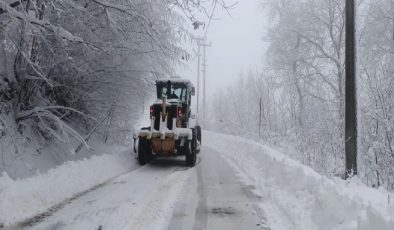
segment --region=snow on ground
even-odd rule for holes
[[[95,186],[102,183],[106,185],[81,197],[54,213],[48,220],[36,225],[33,229],[53,229],[57,226],[65,226],[69,229],[93,229],[101,226],[105,229],[163,229],[168,226],[169,220],[180,193],[191,178],[194,169],[184,171],[184,167],[167,165],[170,161],[159,161],[137,169],[137,165],[129,148],[118,153],[95,156],[82,160],[69,162],[43,173],[38,173],[32,177],[14,180],[4,173],[0,178],[0,225],[9,226],[46,211],[55,205]],[[264,145],[243,138],[203,131],[203,145],[209,149],[214,150],[230,164],[253,192],[262,199],[261,205],[271,229],[276,230],[317,230],[376,230],[390,230],[394,224],[394,196],[383,189],[372,189],[362,184],[357,178],[347,181],[336,178],[331,179],[320,175],[311,169]],[[204,162],[204,154],[211,154],[207,152],[201,155]],[[220,164],[219,160],[214,164]]]
[[[62,165],[50,170],[44,174],[39,173],[29,178],[12,180],[5,172],[0,177],[0,224],[7,226],[23,220],[43,212],[62,201],[114,177],[129,171],[137,166],[130,149],[124,150],[113,154],[106,154],[92,157],[78,161],[71,161],[67,162]]]
[[[242,138],[210,132],[203,132],[203,144],[222,153],[223,157],[237,170],[241,178],[249,185],[255,187],[255,194],[264,197],[261,205],[267,216],[269,226],[274,230],[290,229],[311,230],[319,229],[324,230],[372,230],[386,230],[393,229],[394,223],[394,195],[382,189],[375,189],[367,187],[356,178],[349,181],[344,181],[338,178],[330,179],[320,175],[311,169],[264,145]]]
[[[153,177],[158,183],[157,188],[147,193],[141,193],[144,197],[142,201],[134,210],[130,210],[129,213],[135,212],[130,216],[129,221],[124,229],[155,230],[168,229],[168,227],[175,204],[179,199],[181,193],[184,189],[188,180],[191,176],[191,170],[182,171],[176,171],[172,172],[167,176],[159,175],[157,178]],[[144,181],[148,181],[150,176],[147,176]],[[130,183],[131,187],[135,184]],[[160,181],[156,179],[160,177]],[[135,198],[138,194],[134,194]],[[151,184],[155,186],[155,183]]]
[[[0,176],[5,171],[11,179],[17,179],[28,178],[37,173],[45,174],[49,170],[61,165],[68,161],[78,161],[96,155],[100,155],[106,153],[118,152],[125,148],[124,146],[115,144],[103,143],[102,136],[97,134],[92,136],[89,140],[89,145],[92,151],[84,147],[76,154],[75,149],[80,145],[80,141],[70,137],[69,143],[64,143],[55,140],[48,142],[38,135],[29,125],[23,126],[23,136],[20,132],[14,116],[12,113],[7,114],[3,113],[0,116]],[[72,125],[78,129],[78,124]],[[82,129],[79,133],[85,133]]]
[[[100,229],[120,230],[124,229],[153,230],[166,229],[171,218],[172,211],[177,199],[179,192],[181,192],[190,174],[191,170],[177,171],[183,167],[162,163],[164,164],[152,164],[137,168],[137,169],[122,175],[112,180],[104,186],[92,191],[68,204],[43,221],[29,228],[31,230],[54,229],[71,229],[75,230]]]

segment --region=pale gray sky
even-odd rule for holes
[[[212,21],[207,36],[208,42],[212,42],[212,46],[207,48],[206,52],[207,56],[207,94],[212,95],[214,91],[235,81],[238,77],[241,71],[245,72],[259,68],[261,65],[266,45],[262,40],[266,18],[259,0],[239,0],[237,6],[230,11],[231,17],[224,10],[218,9],[215,14],[216,20]],[[197,76],[197,59],[188,62],[187,69],[183,69],[178,72],[180,76],[190,79],[195,83]],[[196,46],[194,49],[197,50]]]

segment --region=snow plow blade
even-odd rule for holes
[[[138,138],[146,138],[150,143],[153,154],[159,156],[172,156],[179,155],[178,151],[177,153],[176,141],[181,141],[181,139],[191,141],[192,137],[192,133],[191,129],[187,128],[174,128],[174,130],[170,130],[160,131],[152,129],[148,129],[140,130],[138,133],[134,134],[134,141]],[[136,148],[135,151],[136,153]]]
[[[172,155],[175,155],[175,139],[173,138],[166,138],[163,140],[159,138],[152,138],[151,142],[152,150],[152,151],[158,155],[168,156]]]

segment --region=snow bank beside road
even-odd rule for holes
[[[88,159],[67,162],[59,167],[50,170],[44,174],[38,174],[30,178],[15,180],[11,179],[7,174],[3,174],[0,178],[0,224],[7,226],[24,220],[47,210],[58,203],[111,178],[126,172],[136,166],[135,160],[132,159],[131,150],[127,150],[119,153],[97,156],[93,156]]]
[[[372,189],[362,184],[356,179],[346,182],[338,178],[330,179],[320,175],[311,169],[299,163],[268,147],[243,138],[209,132],[204,132],[204,145],[220,152],[239,173],[245,182],[256,188],[255,192],[263,198],[262,208],[266,213],[271,229],[292,229],[313,230],[317,229],[328,230],[336,229],[351,230],[365,230],[369,229],[380,230],[392,230],[394,225],[394,196],[383,189]]]

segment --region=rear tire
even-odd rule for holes
[[[189,145],[188,151],[186,155],[186,165],[190,167],[194,167],[196,163],[197,147],[197,134],[196,129],[192,129],[192,139]]]
[[[197,139],[199,143],[200,147],[200,148],[197,149],[197,154],[200,153],[201,148],[201,126],[198,125],[196,126],[195,127],[197,135]]]
[[[195,128],[197,132],[197,139],[200,143],[201,145],[201,126],[197,125]]]
[[[139,138],[138,151],[138,162],[140,165],[144,165],[150,162],[153,158],[152,151],[150,143],[150,141],[145,138]]]

